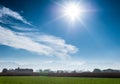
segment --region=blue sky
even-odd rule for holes
[[[0,3],[0,66],[0,70],[5,67],[10,68],[22,67],[25,68],[32,68],[35,70],[42,68],[43,69],[49,68],[54,70],[58,69],[69,70],[75,70],[73,69],[82,70],[91,70],[97,68],[103,69],[108,68],[120,69],[119,65],[120,55],[120,0],[71,0],[71,2],[76,2],[81,4],[85,7],[87,11],[80,17],[81,21],[75,21],[73,25],[66,17],[61,17],[62,15],[61,10],[63,9],[64,3],[68,3],[69,0],[19,0],[21,1],[15,0],[1,0]]]

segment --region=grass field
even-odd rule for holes
[[[16,76],[10,77],[12,76],[6,77],[8,76],[4,77],[0,77],[0,84],[120,84],[120,78],[82,78],[68,77],[48,77],[42,76],[44,77],[40,76]]]

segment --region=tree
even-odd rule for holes
[[[8,71],[5,67],[2,71],[4,73],[6,73]]]
[[[70,73],[77,73],[77,71],[75,70]]]
[[[98,73],[102,71],[99,69],[94,69],[93,72]]]
[[[41,73],[43,73],[43,70],[41,69],[38,71]]]
[[[42,72],[46,73],[50,73],[52,71],[50,69],[46,69]]]

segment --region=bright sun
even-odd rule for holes
[[[66,3],[64,6],[63,13],[65,16],[66,17],[71,21],[73,22],[74,21],[78,19],[79,19],[80,15],[81,17],[82,11],[82,10],[79,4],[77,3],[69,2],[71,3]]]

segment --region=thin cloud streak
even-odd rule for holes
[[[19,26],[15,24],[16,25],[10,25],[6,27],[7,26],[2,26],[1,24],[0,29],[0,45],[4,45],[12,47],[17,49],[21,49],[32,52],[36,53],[43,56],[56,57],[63,59],[70,58],[72,54],[76,53],[78,50],[78,48],[77,47],[66,43],[65,40],[59,37],[58,37],[51,35],[43,34],[42,32],[38,32],[38,34],[36,34],[36,28],[29,28],[25,26],[25,27],[21,25],[22,26]],[[23,18],[19,13],[15,12],[8,8],[4,7],[3,7],[1,8],[0,9],[0,18],[2,18],[7,19],[7,17],[4,18],[4,15],[8,15],[14,18],[15,19],[22,21],[25,24],[31,24]],[[9,27],[10,27],[14,29],[21,30],[23,30],[20,32],[14,31],[9,29]],[[27,36],[25,32],[21,32],[23,31],[25,31],[29,33],[27,33]],[[27,31],[31,30],[29,31],[33,33],[30,33]],[[5,23],[3,19],[3,22],[1,23]],[[11,21],[10,19],[9,21]],[[12,23],[14,23],[13,21]]]
[[[0,18],[7,15],[21,21],[26,24],[31,25],[31,23],[30,23],[23,18],[20,14],[16,12],[11,10],[11,9],[5,7],[1,7],[0,10]]]
[[[19,62],[12,62],[4,61],[0,62],[0,65],[3,65],[1,66],[0,67],[0,71],[2,71],[2,69],[8,67],[6,68],[11,69],[12,68],[13,69],[18,67],[23,68],[31,68],[35,70],[44,69],[59,70],[77,70],[77,68],[84,65],[86,63],[82,61],[76,61],[72,60],[71,64],[68,60],[68,62],[64,61],[57,61],[53,60],[55,61],[47,60],[49,61],[41,61],[40,63],[34,64],[36,63],[32,64],[31,63],[23,64],[22,62],[22,64]],[[75,64],[78,63],[80,64]]]
[[[31,27],[25,27],[19,26],[21,27],[15,26],[10,26],[14,29],[20,31],[32,32],[35,31],[37,32],[38,30]]]
[[[67,45],[63,39],[59,39],[58,37],[52,36],[52,38],[49,36],[44,36],[46,37],[39,36],[43,38],[39,39],[41,40],[41,42],[37,42],[33,39],[29,37],[23,35],[19,35],[19,33],[12,31],[4,27],[0,26],[0,44],[5,45],[19,49],[23,49],[28,51],[37,53],[41,55],[50,56],[55,56],[60,58],[63,59],[70,57],[70,56],[72,53],[76,53],[77,52],[77,48],[75,46],[68,44]],[[47,39],[46,41],[44,40]],[[54,40],[56,41],[53,41]]]

